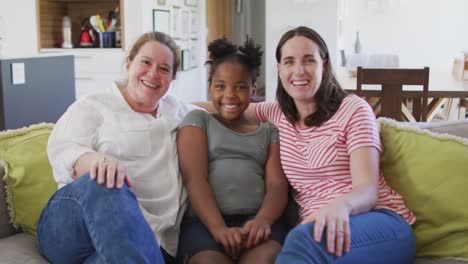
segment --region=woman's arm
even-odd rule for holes
[[[77,101],[69,107],[67,111],[57,122],[49,138],[47,149],[48,156],[53,169],[54,178],[58,183],[67,184],[89,172],[92,179],[97,179],[100,184],[105,182],[108,188],[121,187],[125,178],[128,185],[132,186],[130,181],[126,174],[126,168],[116,159],[103,153],[96,152],[95,147],[96,143],[99,142],[99,137],[97,132],[98,128],[103,122],[103,118],[90,102],[83,101]]]
[[[59,183],[64,184],[68,184],[89,170],[89,166],[85,172],[83,169],[75,170],[75,164],[81,157],[87,153],[95,153],[94,149],[97,133],[97,129],[102,122],[102,117],[91,104],[83,101],[77,101],[70,106],[67,110],[60,118],[55,125],[51,133],[48,141],[47,150],[48,157],[52,167],[55,180]]]
[[[269,238],[271,225],[282,215],[287,204],[288,194],[288,183],[283,171],[280,160],[279,143],[272,143],[269,147],[268,157],[265,168],[265,177],[266,193],[261,207],[255,218],[244,225],[244,232],[249,234],[246,246],[248,248],[254,247],[263,241]]]
[[[255,114],[256,103],[250,103],[248,107],[244,113],[244,117],[245,116],[247,120],[252,121],[257,121],[256,112]],[[204,109],[208,112],[213,113],[217,112],[216,108],[212,105],[211,101],[199,101],[197,102],[192,102],[193,105],[195,105]]]
[[[242,238],[240,230],[232,229],[227,228],[216,203],[215,197],[208,180],[208,143],[206,133],[200,128],[192,126],[186,126],[179,129],[177,137],[177,145],[180,168],[184,184],[187,189],[191,205],[193,209],[217,242],[222,243],[225,248],[227,253],[231,256],[237,256],[241,249],[242,242]]]
[[[341,257],[343,251],[348,252],[350,249],[351,236],[349,222],[349,216],[369,211],[374,207],[377,201],[378,189],[379,163],[379,151],[373,147],[362,147],[351,152],[350,159],[350,169],[352,181],[352,190],[348,193],[338,197],[333,200],[328,204],[305,219],[303,223],[315,222],[313,237],[318,243],[321,239],[325,226],[327,230],[327,247],[329,252]]]
[[[122,163],[121,161],[109,155],[99,152],[89,152],[82,155],[76,162],[73,168],[74,170],[75,179],[81,177],[84,173],[90,172],[90,177],[93,181],[96,179],[99,184],[106,184],[107,188],[111,189],[115,187],[120,189],[125,181],[130,188],[132,185],[131,179],[128,176],[126,167]]]
[[[201,108],[205,109],[207,112],[212,113],[216,113],[217,111],[215,107],[213,106],[211,101],[195,101],[197,102],[192,102],[190,103]]]
[[[350,169],[352,180],[352,191],[342,196],[342,199],[346,200],[350,210],[350,215],[354,215],[369,211],[374,208],[377,202],[379,170],[379,161],[380,153],[375,147],[362,147],[353,151],[350,156]]]

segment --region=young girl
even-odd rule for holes
[[[180,126],[177,141],[180,167],[184,183],[188,191],[191,207],[182,221],[179,248],[179,259],[184,262],[193,263],[262,263],[272,263],[279,252],[287,230],[279,219],[287,203],[288,185],[280,164],[278,129],[269,123],[261,123],[246,120],[244,112],[249,105],[251,96],[255,91],[255,83],[258,76],[262,52],[249,38],[241,48],[234,45],[225,38],[214,40],[208,47],[210,54],[208,83],[212,102],[218,113],[212,114],[199,110],[193,111],[187,115]]]

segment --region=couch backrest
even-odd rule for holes
[[[468,119],[462,119],[464,120],[450,121],[435,122],[423,123],[418,123],[417,126],[421,128],[427,129],[436,133],[445,133],[458,136],[461,137],[468,138]]]
[[[437,133],[446,133],[456,135],[462,137],[468,138],[468,119],[457,121],[448,121],[425,123],[418,123],[415,125],[421,128],[425,128]],[[2,238],[13,234],[17,232],[9,222],[8,213],[6,202],[4,183],[2,179],[0,179],[0,238]],[[0,175],[3,175],[3,169],[0,165]]]
[[[11,235],[17,232],[9,222],[8,212],[6,203],[5,190],[3,179],[1,179],[1,177],[4,173],[3,168],[4,167],[0,166],[0,238],[6,237]]]

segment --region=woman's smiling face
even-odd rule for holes
[[[147,41],[140,49],[132,61],[127,61],[126,66],[128,77],[128,83],[127,92],[132,102],[144,107],[157,107],[159,101],[168,91],[173,75],[173,63],[174,59],[172,51],[166,46],[156,41]]]
[[[287,93],[293,98],[295,102],[311,102],[315,101],[315,96],[320,86],[322,80],[324,67],[325,62],[320,55],[320,49],[318,45],[309,38],[302,36],[295,36],[287,41],[281,48],[281,61],[277,64],[278,70],[278,74],[283,85]]]

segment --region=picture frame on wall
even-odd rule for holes
[[[190,34],[192,38],[197,37],[197,36],[199,32],[199,16],[197,11],[193,10],[191,10],[190,13]]]
[[[199,50],[199,43],[198,39],[191,39],[190,44],[191,55],[190,62],[190,66],[191,68],[195,68],[198,66]]]
[[[182,51],[191,49],[190,48],[190,46],[189,39],[184,39],[176,38],[178,39],[174,39],[174,40],[176,44],[179,48],[179,52],[180,62],[179,66],[177,70],[180,71],[184,70],[184,62],[183,64],[184,56],[190,55],[188,54],[183,54],[186,53]],[[187,63],[187,58],[186,61]]]
[[[171,0],[170,3],[172,6],[180,6],[184,5],[184,0]]]
[[[179,6],[172,6],[171,9],[171,26],[170,35],[174,38],[180,38],[181,36],[181,28],[182,30],[181,23],[182,23],[181,18],[181,7]]]
[[[171,34],[170,19],[170,10],[153,9],[153,31],[159,31],[167,34]]]
[[[190,36],[190,14],[189,10],[186,10],[182,9],[181,14],[181,36],[184,38],[189,38]]]
[[[190,69],[191,60],[190,51],[189,49],[185,49],[181,50],[181,59],[182,61],[181,66],[182,64],[181,70],[184,71]]]
[[[187,6],[191,6],[195,7],[198,6],[198,0],[185,0],[185,5]]]

